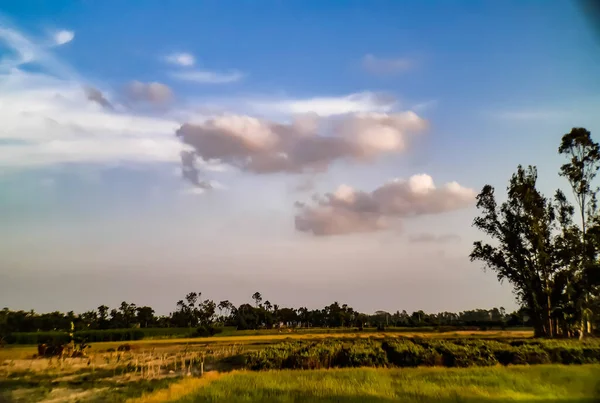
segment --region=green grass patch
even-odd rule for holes
[[[479,402],[498,403],[519,401],[523,402],[568,403],[572,402],[587,403],[595,402],[599,393],[600,365],[575,366],[540,365],[532,366],[455,369],[441,368],[372,369],[365,368],[351,369],[298,371],[238,372],[217,379],[193,394],[170,402],[184,403],[219,402],[227,403],[256,402],[276,403],[283,402],[310,403],[349,402],[359,403],[424,402],[442,403],[457,402]]]

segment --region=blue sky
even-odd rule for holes
[[[576,2],[507,1],[503,2],[326,2],[318,1],[212,2],[190,1],[55,1],[5,1],[0,10],[0,208],[3,224],[0,230],[0,305],[28,309],[85,309],[126,300],[152,305],[167,313],[188,290],[202,291],[211,298],[243,302],[256,290],[286,306],[312,301],[315,307],[336,299],[366,311],[406,309],[453,310],[496,306],[515,307],[509,288],[468,261],[469,245],[480,236],[470,226],[475,213],[473,195],[487,182],[502,189],[519,162],[540,167],[540,186],[547,192],[565,184],[556,176],[560,160],[555,152],[561,135],[574,126],[585,126],[595,135],[600,128],[600,42]],[[193,152],[196,164],[191,180],[182,178],[180,151]]]

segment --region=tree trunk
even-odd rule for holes
[[[546,327],[545,321],[539,316],[541,315],[532,315],[531,319],[534,329],[534,337],[538,338],[539,337],[543,337],[547,335],[545,325]]]

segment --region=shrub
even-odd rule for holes
[[[515,364],[545,364],[551,362],[548,352],[543,349],[543,347],[535,345],[528,345],[526,344],[515,348]]]
[[[400,341],[385,341],[381,344],[383,349],[387,354],[387,358],[390,364],[400,367],[407,367],[428,366],[441,365],[442,361],[441,355],[434,349],[417,344],[410,340],[404,340]]]
[[[388,361],[386,353],[382,348],[381,344],[373,342],[365,342],[363,343],[353,343],[349,346],[341,348],[337,353],[334,362],[335,366],[344,367],[384,367],[388,365]]]
[[[201,326],[197,328],[195,332],[192,336],[195,337],[211,337],[218,333],[220,333],[224,330],[220,327],[218,328],[211,326]]]

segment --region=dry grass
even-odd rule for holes
[[[188,377],[179,382],[169,385],[168,388],[151,393],[145,394],[140,397],[126,400],[126,403],[154,403],[167,402],[179,400],[193,394],[198,393],[199,389],[206,386],[211,382],[218,379],[221,375],[215,371],[206,372],[202,378],[196,378]]]

